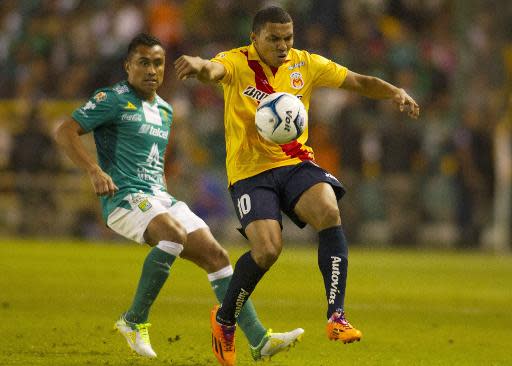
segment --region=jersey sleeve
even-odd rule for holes
[[[72,118],[79,123],[82,128],[87,132],[91,131],[100,126],[108,124],[114,119],[118,111],[117,97],[113,91],[109,89],[100,89],[83,105],[77,109],[72,114]]]
[[[312,68],[313,78],[315,86],[322,87],[330,87],[337,88],[341,86],[347,76],[348,70],[347,68],[336,63],[322,56],[315,54],[310,54],[311,63],[313,67]]]
[[[213,58],[210,61],[222,64],[226,68],[226,73],[220,82],[224,84],[230,84],[234,78],[234,74],[236,69],[235,66],[234,55],[232,50],[227,52],[222,52],[218,54]]]

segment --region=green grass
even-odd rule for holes
[[[275,357],[272,361],[273,366],[288,365],[512,365],[512,258],[470,253],[356,249],[351,250],[347,300],[347,311],[351,322],[363,331],[364,339],[358,343],[347,345],[327,341],[325,334],[325,304],[321,277],[316,266],[316,250],[289,247],[285,248],[280,259],[259,285],[253,297],[261,319],[267,325],[278,331],[302,326],[306,331],[303,342],[291,351]],[[57,243],[52,245],[42,242],[2,240],[0,246],[0,365],[154,365],[199,366],[217,364],[210,349],[209,312],[214,298],[204,273],[188,262],[179,261],[173,266],[171,276],[150,313],[152,345],[160,357],[156,360],[140,359],[130,354],[123,338],[110,331],[114,320],[129,305],[146,251],[144,247],[132,245],[98,245],[83,243]],[[240,331],[237,342],[239,365],[252,365],[246,342]],[[232,259],[238,258],[243,248],[231,248]]]

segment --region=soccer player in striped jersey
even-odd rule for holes
[[[175,63],[178,78],[183,79],[194,77],[203,82],[219,82],[224,89],[225,111],[226,165],[230,193],[244,233],[251,243],[251,250],[241,256],[237,262],[231,283],[220,308],[216,307],[212,310],[211,320],[212,334],[225,348],[222,359],[214,347],[214,353],[223,365],[233,365],[226,360],[233,337],[223,336],[232,334],[241,308],[265,273],[277,259],[282,249],[281,226],[281,211],[300,227],[310,224],[318,233],[318,264],[324,280],[327,305],[327,338],[348,343],[361,340],[362,334],[346,320],[344,304],[348,259],[347,242],[342,228],[338,201],[346,191],[337,179],[315,163],[313,149],[306,144],[308,136],[307,130],[295,141],[282,145],[273,144],[264,140],[257,132],[254,119],[258,102],[265,96],[274,92],[286,92],[299,96],[308,110],[312,92],[319,87],[341,88],[374,99],[388,99],[413,118],[419,117],[419,106],[404,90],[375,77],[358,74],[322,56],[293,48],[293,22],[289,14],[280,7],[269,7],[259,11],[254,17],[250,45],[220,53],[211,60],[185,55],[177,59]]]
[[[150,308],[168,277],[172,264],[178,256],[191,261],[206,271],[213,290],[219,301],[223,299],[233,272],[227,253],[214,238],[205,222],[191,211],[185,203],[176,199],[167,191],[172,180],[169,175],[168,140],[173,119],[173,108],[155,93],[163,81],[165,62],[165,52],[159,40],[150,35],[140,34],[129,44],[125,67],[128,79],[112,86],[96,91],[91,99],[73,113],[71,118],[63,122],[57,130],[55,138],[57,142],[74,163],[87,173],[100,200],[106,225],[119,234],[136,242],[148,244],[151,248],[145,260],[137,289],[131,307],[123,313],[115,325],[134,351],[145,357],[157,357],[149,342],[148,320]],[[256,360],[271,356],[292,345],[303,333],[301,327],[286,333],[274,333],[261,324],[252,304],[245,304],[238,322],[248,339],[252,356]],[[94,132],[98,161],[89,155],[80,139],[81,134]]]

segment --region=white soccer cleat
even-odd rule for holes
[[[271,329],[269,329],[264,337],[261,341],[259,345],[255,347],[250,346],[251,355],[255,361],[272,358],[274,355],[295,345],[295,343],[301,341],[302,336],[304,332],[303,328],[298,328],[289,332],[283,333],[273,333]]]
[[[157,355],[154,351],[151,346],[148,330],[150,323],[136,324],[134,330],[125,320],[123,316],[114,324],[114,329],[117,329],[125,338],[130,348],[138,354],[142,356],[156,359]]]

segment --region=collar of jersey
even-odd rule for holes
[[[251,60],[257,60],[263,62],[259,56],[259,55],[253,43],[251,43],[248,48],[248,59]],[[291,51],[290,49],[285,60],[285,62],[291,61]]]
[[[141,99],[134,88],[133,87],[128,81],[129,80],[124,80],[119,84],[124,83],[130,89],[131,93],[133,93],[141,102],[145,102],[151,105],[152,106],[158,103],[159,98],[160,98],[158,94],[155,94],[155,97],[153,101],[152,102],[147,100]]]

